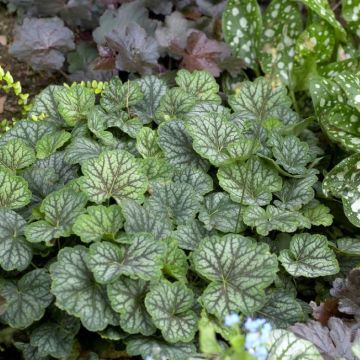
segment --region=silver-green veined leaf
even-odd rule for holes
[[[188,267],[187,256],[184,251],[179,248],[177,240],[174,238],[169,238],[164,241],[166,245],[166,250],[163,261],[163,270],[162,270],[164,274],[182,282],[186,283],[187,281],[186,274],[187,276]]]
[[[20,139],[11,139],[5,144],[0,147],[0,165],[6,168],[14,171],[25,168],[29,166],[34,163],[36,159],[35,154],[33,150],[27,143]]]
[[[51,292],[56,296],[56,306],[70,314],[80,319],[84,327],[90,331],[100,331],[106,328],[110,324],[116,325],[116,316],[111,308],[107,297],[105,288],[95,282],[91,272],[86,265],[86,261],[88,250],[83,246],[79,245],[75,247],[66,247],[59,251],[56,262],[50,265],[50,272],[52,280]]]
[[[153,356],[155,359],[163,357],[173,360],[188,360],[191,356],[196,354],[196,348],[194,344],[190,343],[177,342],[176,344],[170,344],[166,342],[160,338],[148,337],[137,337],[128,339],[126,349],[127,353],[131,356],[141,355],[144,359],[148,356]]]
[[[180,88],[172,88],[166,92],[164,96],[161,98],[159,106],[155,114],[158,123],[159,123],[176,119],[183,119],[196,103],[196,97],[184,90]]]
[[[154,183],[167,183],[172,181],[174,170],[173,166],[167,161],[163,158],[144,158],[146,159],[141,159],[140,164],[142,171],[147,178],[149,182],[150,189]],[[198,170],[197,168],[193,170]]]
[[[320,354],[316,347],[311,342],[301,339],[297,337],[292,333],[286,330],[276,329],[271,332],[269,342],[267,346],[268,350],[268,360],[286,360],[291,359],[314,360],[322,360],[323,358]]]
[[[22,176],[28,183],[29,188],[32,193],[32,200],[34,203],[38,203],[42,201],[48,194],[59,189],[59,187],[63,186],[63,183],[61,183],[59,177],[56,173],[54,169],[50,168],[39,168],[31,167],[22,172]]]
[[[256,68],[257,64],[257,53],[259,40],[262,29],[262,23],[261,12],[257,1],[253,0],[245,2],[238,0],[229,0],[224,10],[222,17],[222,24],[224,37],[226,41],[230,46],[235,56],[241,58],[249,67]]]
[[[211,230],[215,229],[227,233],[227,232],[236,233],[242,232],[246,227],[243,222],[242,217],[242,211],[241,206],[230,199],[229,195],[223,192],[216,192],[208,195],[204,198],[204,202],[200,209],[199,218],[204,224],[207,230]]]
[[[330,6],[328,0],[301,0],[302,2],[320,17],[326,21],[335,29],[336,29],[340,36],[344,39],[346,38],[346,34],[345,30],[342,26],[336,19],[335,15]]]
[[[99,204],[113,197],[119,203],[125,199],[143,200],[144,194],[147,189],[148,183],[133,155],[123,150],[111,150],[102,152],[97,158],[90,159],[82,163],[82,171],[84,175],[81,185],[82,190],[89,196],[90,200]]]
[[[269,140],[269,144],[271,145],[273,154],[278,164],[279,164],[288,172],[292,174],[305,174],[307,171],[306,165],[311,161],[311,157],[308,144],[300,140],[295,136],[290,135],[290,136],[283,137],[279,134],[273,133]]]
[[[223,116],[215,113],[211,113],[203,116],[200,121],[196,118],[188,119],[186,128],[193,140],[193,149],[204,158],[208,159],[213,165],[218,166],[230,159],[232,157],[228,150],[228,147],[235,143],[240,142],[241,138],[239,130],[236,125]]]
[[[101,205],[91,206],[86,208],[87,214],[82,214],[77,217],[73,226],[73,232],[80,237],[82,241],[86,243],[98,241],[104,238],[109,240],[114,239],[117,232],[122,228],[124,220],[121,212],[121,208],[117,205],[112,205],[108,207]]]
[[[153,157],[162,157],[162,151],[158,144],[158,136],[156,131],[148,127],[143,127],[138,133],[136,137],[136,147],[138,151],[144,158]]]
[[[81,121],[86,119],[87,116],[95,105],[95,95],[93,91],[79,84],[69,87],[63,87],[54,93],[54,96],[58,104],[58,111],[68,126],[74,126]]]
[[[37,141],[36,146],[36,155],[38,159],[43,159],[47,157],[63,146],[66,142],[70,140],[71,134],[63,130],[46,134]]]
[[[141,129],[143,125],[141,121],[138,117],[134,117],[130,116],[127,112],[123,111],[119,111],[121,112],[113,113],[109,114],[106,119],[107,120],[106,124],[108,128],[113,127],[118,128],[122,131],[130,136],[130,137],[135,138]]]
[[[289,0],[273,0],[266,9],[263,18],[263,30],[259,46],[259,56],[262,68],[266,74],[275,73],[279,75],[282,81],[287,84],[291,81],[291,75],[295,53],[295,42],[302,29],[302,19],[298,4]]]
[[[156,121],[155,114],[159,106],[161,98],[164,96],[167,90],[167,86],[165,82],[157,77],[150,75],[151,76],[146,76],[139,80],[138,79],[138,83],[144,96],[141,102],[137,103],[134,107],[135,112],[142,122],[145,124],[151,123],[152,121]]]
[[[171,343],[184,342],[190,342],[194,337],[197,330],[197,316],[191,309],[194,303],[194,297],[192,291],[180,282],[171,283],[166,280],[162,280],[161,282],[151,288],[149,293],[145,296],[145,303],[147,311],[149,312],[156,327],[160,329],[165,340]]]
[[[343,18],[345,19],[349,29],[359,37],[360,37],[360,29],[360,1],[358,0],[342,0],[341,3],[341,13]]]
[[[14,342],[14,346],[19,350],[22,352],[22,357],[23,355],[24,360],[48,360],[49,358],[50,357],[40,355],[37,347],[33,347],[32,345],[28,343],[18,342]]]
[[[43,201],[39,210],[44,214],[44,220],[40,220],[27,225],[25,229],[25,233],[26,239],[30,242],[49,242],[54,239],[61,237],[69,237],[72,233],[72,227],[76,219],[84,210],[85,205],[87,202],[87,197],[82,193],[69,188],[65,188],[58,191],[50,193]]]
[[[245,314],[250,314],[258,310],[262,307],[265,294],[263,290],[274,281],[277,270],[277,260],[275,255],[270,254],[268,245],[264,244],[258,244],[252,239],[239,235],[229,234],[222,237],[215,236],[204,239],[193,253],[193,260],[196,272],[210,281],[210,283],[201,296],[201,302],[208,312],[215,315],[220,319],[223,319],[225,315],[234,312],[241,312]]]
[[[50,85],[39,93],[34,99],[33,102],[32,107],[29,112],[29,118],[32,118],[33,116],[37,117],[43,114],[46,115],[46,120],[51,122],[57,125],[64,126],[64,121],[58,111],[58,105],[55,99],[55,94],[59,91],[61,91],[61,86]]]
[[[91,132],[97,137],[102,145],[114,147],[117,142],[114,136],[111,132],[106,130],[108,126],[107,120],[109,116],[100,106],[95,106],[89,113],[87,118],[88,120],[88,127]]]
[[[73,137],[71,143],[66,147],[65,154],[65,160],[70,164],[75,164],[80,163],[86,160],[99,156],[103,149],[101,145],[94,140],[86,137]]]
[[[127,337],[127,334],[118,326],[113,326],[109,325],[105,330],[98,332],[102,339],[117,341],[121,340]],[[98,360],[100,359],[96,359],[94,360]]]
[[[175,80],[177,85],[183,90],[188,93],[194,96],[199,100],[217,104],[221,104],[221,99],[218,94],[219,90],[219,86],[213,76],[209,72],[205,71],[200,71],[196,70],[192,72],[185,69],[182,69],[177,72]]]
[[[230,114],[230,109],[221,105],[210,102],[209,102],[203,101],[205,102],[200,102],[195,104],[194,106],[186,115],[186,119],[198,118],[199,119],[203,117],[203,116],[207,116],[210,113],[215,113],[225,117],[228,117]]]
[[[269,291],[266,297],[265,304],[257,313],[258,316],[267,319],[274,327],[279,328],[286,328],[296,322],[305,321],[305,315],[301,306],[298,301],[294,298],[292,294],[289,294],[287,290],[278,289]]]
[[[325,21],[321,19],[317,19],[312,23],[310,23],[297,39],[295,51],[297,60],[300,64],[304,64],[308,58],[317,63],[321,63],[328,62],[331,58],[333,54],[336,41],[336,37],[334,29]]]
[[[280,108],[285,107],[287,108],[291,106],[291,102],[287,95],[286,88],[282,86],[273,87],[270,81],[262,77],[258,77],[254,82],[246,81],[242,82],[239,93],[229,97],[229,103],[232,109],[235,111],[236,115],[242,119],[253,120],[265,120],[275,114]]]
[[[56,320],[43,323],[33,329],[30,335],[30,344],[38,349],[39,354],[42,356],[50,356],[57,359],[63,359],[69,357],[73,346],[75,336],[79,330],[80,326],[79,320],[66,314],[60,314]]]
[[[177,224],[184,224],[192,220],[195,216],[199,209],[199,201],[193,188],[191,185],[184,183],[173,182],[175,183],[163,184],[153,184],[152,194],[148,201],[149,210],[163,217],[168,217]]]
[[[348,104],[360,111],[360,73],[359,71],[355,73],[347,71],[348,72],[343,72],[334,78],[334,79],[346,94],[348,100]]]
[[[197,168],[193,168],[189,166],[180,166],[175,169],[172,179],[175,182],[182,183],[186,183],[192,186],[197,195],[203,196],[213,190],[213,181],[210,175],[209,175],[202,170]]]
[[[275,200],[274,203],[277,207],[289,210],[298,210],[304,205],[310,202],[314,197],[315,193],[313,189],[313,185],[317,182],[317,175],[311,175],[306,177],[298,179],[283,179],[283,186],[280,191],[275,193],[275,196],[280,200]]]
[[[326,175],[322,185],[323,190],[326,196],[333,195],[342,199],[345,214],[350,221],[352,223],[356,226],[360,227],[360,195],[359,186],[360,182],[359,178],[360,174],[360,154],[355,154],[346,158],[338,164]]]
[[[114,282],[122,275],[126,275],[135,278],[139,278],[145,280],[149,280],[159,278],[161,274],[162,260],[165,250],[165,246],[151,235],[146,233],[142,234],[135,234],[132,238],[132,242],[130,246],[126,247],[121,246],[108,242],[101,242],[93,243],[89,249],[88,266],[94,274],[96,281],[103,284]]]
[[[290,248],[280,252],[279,259],[282,264],[288,273],[295,277],[302,276],[310,278],[331,275],[338,273],[339,269],[339,266],[334,253],[329,247],[328,242],[325,236],[317,234],[302,233],[294,235],[290,243]]]
[[[179,225],[174,233],[174,236],[178,242],[179,247],[186,250],[192,250],[196,249],[203,238],[212,234],[213,232],[207,230],[203,224],[199,220],[195,219],[194,220],[183,225]]]
[[[107,286],[107,291],[110,301],[112,307],[116,312],[120,313],[120,325],[127,333],[134,334],[140,333],[146,336],[152,335],[157,330],[153,323],[150,316],[145,308],[144,299],[149,289],[149,283],[142,280],[136,280],[124,277],[122,277],[115,282]]]
[[[295,211],[290,211],[276,207],[272,205],[268,205],[265,209],[259,206],[251,206],[247,207],[244,213],[243,220],[245,224],[256,228],[257,233],[263,236],[267,236],[270,231],[277,230],[284,232],[290,233],[295,231],[299,228],[310,228],[310,221],[300,213]]]
[[[271,202],[273,192],[280,191],[282,187],[282,180],[277,171],[263,160],[257,157],[253,157],[245,162],[238,162],[233,164],[220,167],[217,175],[218,177],[220,186],[229,193],[232,200],[245,205],[265,205]]]
[[[24,230],[26,222],[22,217],[13,211],[8,209],[0,209],[0,264],[3,269],[7,271],[17,270],[22,271],[26,269],[30,263],[32,258],[32,249],[26,241],[24,237]]]
[[[75,166],[68,163],[65,159],[65,151],[59,151],[46,158],[37,160],[33,167],[44,169],[50,169],[54,170],[61,182],[66,183],[71,180],[72,180],[78,176],[78,168]]]
[[[163,151],[167,160],[174,166],[187,165],[207,170],[209,166],[207,161],[199,156],[193,149],[191,138],[186,131],[184,122],[178,120],[174,120],[161,125],[158,131],[159,137],[159,144]]]
[[[318,226],[329,226],[332,224],[333,220],[333,215],[331,215],[330,210],[326,205],[322,204],[321,205],[318,201],[314,201],[307,204],[302,211],[303,215],[311,222],[311,225]]]
[[[0,208],[16,209],[21,208],[25,206],[30,202],[32,195],[28,187],[28,183],[24,178],[17,176],[10,170],[1,166],[0,167]]]
[[[135,202],[136,201],[127,200],[122,202],[122,206],[123,214],[125,218],[126,222],[124,227],[126,232],[132,234],[142,232],[150,233],[154,235],[155,239],[163,239],[170,235],[172,229],[172,225],[169,219],[154,213],[146,205],[142,206]]]
[[[118,77],[114,77],[114,78],[110,80],[101,95],[100,103],[103,108],[109,113],[115,113],[131,106],[135,105],[143,99],[143,95],[140,87],[138,83],[134,81],[127,81],[124,85]]]
[[[344,237],[346,238],[341,238],[336,240],[337,250],[338,250],[343,253],[350,255],[360,255],[360,239],[356,238]]]
[[[50,292],[51,279],[48,273],[45,269],[37,269],[24,274],[19,280],[15,282],[8,280],[2,280],[0,284],[0,294],[6,301],[6,311],[0,317],[3,322],[14,328],[21,329],[28,327],[34,322],[42,318],[48,305],[50,304],[53,298],[52,294]]]
[[[15,139],[19,139],[24,141],[29,147],[35,148],[36,143],[43,135],[47,133],[55,130],[55,126],[47,121],[40,121],[36,122],[32,121],[18,121],[15,125],[0,138],[0,144],[1,146],[10,140]]]

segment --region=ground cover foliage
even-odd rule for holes
[[[286,0],[274,0],[265,8],[254,1],[229,0],[222,14],[223,33],[232,54],[246,70],[231,75],[222,73],[220,82],[215,79],[222,69],[217,62],[217,73],[206,62],[207,71],[180,70],[171,75],[145,75],[126,82],[115,76],[109,82],[92,84],[50,85],[33,100],[27,118],[19,121],[0,137],[0,192],[1,340],[5,347],[13,343],[26,359],[83,359],[139,357],[158,360],[207,359],[356,359],[360,352],[360,269],[359,230],[360,224],[360,93],[357,26],[360,4],[344,1],[333,9],[326,1],[304,1],[300,4]],[[122,49],[116,56],[116,69],[146,74],[148,70],[140,71]],[[140,2],[135,1],[108,12],[124,20],[121,11]],[[27,12],[26,1],[17,10]],[[267,342],[259,341],[267,332]]]

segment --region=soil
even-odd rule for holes
[[[62,76],[58,74],[53,74],[42,72],[35,72],[26,64],[18,61],[8,53],[8,48],[13,38],[13,30],[16,23],[16,19],[15,15],[7,13],[5,5],[0,4],[0,65],[6,70],[10,71],[15,81],[20,81],[23,89],[23,93],[29,93],[31,99],[49,84],[62,82]],[[20,120],[21,116],[16,97],[9,93],[5,98],[5,94],[0,89],[0,121],[4,119],[10,119],[14,117]]]

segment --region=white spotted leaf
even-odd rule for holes
[[[248,67],[257,68],[257,56],[259,40],[262,29],[262,20],[260,8],[256,0],[245,1],[237,0],[229,0],[224,10],[222,17],[223,31],[225,40],[230,46],[235,56],[241,58]]]

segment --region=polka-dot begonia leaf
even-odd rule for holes
[[[257,50],[262,27],[262,20],[259,6],[256,0],[240,1],[242,0],[229,0],[224,11],[222,20],[224,37],[226,41],[232,49],[234,55],[242,59],[248,67],[255,68],[257,65]]]
[[[259,55],[262,67],[265,73],[278,73],[283,82],[288,83],[290,79],[290,74],[293,67],[293,63],[295,52],[295,43],[297,38],[302,30],[302,20],[298,4],[289,0],[273,0],[265,11],[263,18],[263,32],[260,40]]]

